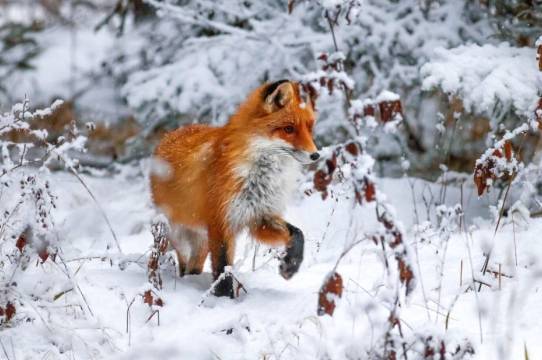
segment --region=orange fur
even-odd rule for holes
[[[263,219],[250,227],[250,234],[261,242],[273,246],[285,244],[289,239],[289,234],[284,220],[277,216],[272,216]]]
[[[210,251],[214,277],[222,271],[224,260],[228,266],[233,263],[235,237],[240,230],[228,222],[228,208],[232,200],[240,191],[244,182],[236,170],[240,167],[250,165],[251,153],[251,140],[256,138],[275,139],[280,138],[297,149],[311,154],[317,150],[312,137],[312,130],[314,123],[314,114],[311,104],[303,102],[296,83],[286,82],[279,85],[275,91],[265,99],[263,95],[269,84],[264,85],[254,91],[223,127],[214,127],[202,125],[190,125],[166,134],[155,151],[155,157],[168,166],[165,174],[152,174],[151,179],[152,192],[155,204],[167,215],[172,226],[180,226],[192,229],[203,229],[207,231],[208,241],[191,254],[187,260],[179,261],[183,272],[200,273],[208,251]],[[288,232],[279,214],[267,214],[274,225],[269,227],[269,222],[261,219],[253,219],[252,223],[246,224],[255,238],[263,242],[275,245],[287,243],[289,238]],[[294,132],[287,131],[287,126],[293,126]],[[172,241],[173,246],[178,250],[178,242]]]

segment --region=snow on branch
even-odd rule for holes
[[[467,110],[478,113],[491,115],[495,107],[499,105],[510,108],[519,115],[524,115],[530,112],[538,98],[538,91],[542,78],[535,64],[536,52],[531,48],[519,48],[513,47],[506,43],[495,45],[488,44],[481,46],[474,44],[461,46],[451,49],[438,48],[430,61],[421,68],[421,74],[423,78],[423,90],[437,88],[445,92],[459,96],[462,100]]]
[[[512,179],[524,168],[524,164],[519,160],[517,154],[513,151],[512,141],[515,137],[521,134],[526,134],[530,129],[529,123],[525,123],[511,131],[507,130],[501,139],[495,142],[493,146],[487,149],[476,162],[474,173],[474,181],[478,191],[478,195],[481,196],[485,190],[491,188],[493,181],[499,178],[505,178]],[[533,129],[538,128],[538,122],[532,122]]]
[[[307,72],[307,59],[314,58],[312,46],[318,48],[324,36],[304,27],[301,19],[287,18],[283,6],[264,2],[230,2],[226,1],[200,2],[190,2],[181,6],[166,1],[148,0],[156,10],[165,29],[155,30],[164,34],[159,41],[151,44],[157,54],[156,63],[151,67],[143,66],[134,71],[130,71],[121,92],[131,108],[135,109],[147,129],[151,129],[161,122],[176,116],[182,121],[224,122],[242,100],[242,96],[266,81],[288,77],[295,78],[297,74]],[[239,76],[248,71],[250,76]]]

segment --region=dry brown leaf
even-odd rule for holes
[[[143,295],[143,302],[151,306],[153,305],[154,299],[151,290],[146,290]]]
[[[25,237],[26,236],[22,235],[17,239],[15,246],[16,244],[17,249],[22,253],[23,250],[26,245],[27,242]]]
[[[343,288],[343,281],[341,276],[336,272],[332,272],[326,279],[319,292],[319,296],[317,313],[320,317],[325,314],[332,316],[334,312],[336,306],[335,301],[336,298],[340,298],[342,296]]]

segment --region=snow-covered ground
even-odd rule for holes
[[[540,215],[539,187],[541,147],[520,136],[529,126],[536,134],[541,127],[542,81],[532,37],[522,30],[537,9],[529,5],[516,19],[517,3],[504,14],[496,8],[498,2],[390,0],[347,1],[343,0],[298,1],[280,2],[236,1],[182,1],[183,5],[153,0],[143,1],[157,10],[156,17],[149,12],[140,22],[129,10],[123,37],[117,36],[122,15],[109,12],[132,1],[95,0],[90,2],[46,1],[6,1],[0,0],[0,94],[0,111],[9,110],[12,102],[29,97],[34,107],[60,97],[72,101],[81,132],[71,128],[57,141],[40,145],[46,153],[40,170],[24,167],[33,164],[35,143],[0,141],[0,359],[407,359],[457,359],[472,346],[476,359],[542,359],[540,266],[542,219],[530,217],[522,202]],[[238,240],[234,273],[247,290],[234,300],[207,295],[212,279],[208,263],[203,275],[177,277],[174,264],[163,265],[163,289],[153,292],[164,304],[148,306],[143,295],[152,288],[147,279],[147,262],[152,243],[151,224],[156,215],[149,194],[146,162],[131,166],[111,165],[116,175],[83,168],[80,179],[68,172],[77,168],[67,149],[83,150],[83,142],[95,126],[86,122],[110,123],[135,117],[146,135],[166,118],[178,125],[191,121],[223,123],[250,91],[267,79],[312,79],[316,85],[334,79],[348,82],[353,101],[322,91],[315,136],[319,142],[336,145],[358,139],[347,118],[354,118],[351,105],[400,100],[404,115],[404,129],[393,135],[370,131],[367,149],[378,158],[396,161],[397,173],[407,161],[413,165],[411,169],[427,176],[437,163],[469,162],[485,151],[479,162],[484,187],[502,174],[514,178],[503,219],[498,222],[498,187],[478,198],[471,174],[443,174],[448,186],[412,178],[377,179],[377,202],[387,196],[405,233],[392,234],[399,245],[369,237],[386,226],[375,218],[375,202],[356,207],[340,188],[324,202],[318,193],[303,195],[308,185],[303,183],[285,218],[303,230],[306,240],[304,264],[294,278],[286,282],[278,273],[277,251],[255,244],[244,233]],[[359,244],[343,258],[336,270],[344,279],[344,292],[332,316],[317,316],[318,291],[345,249],[358,240]],[[27,113],[27,100],[0,118],[0,135],[29,128],[29,120],[46,112]],[[413,266],[416,286],[407,298],[393,257],[408,244],[408,264]],[[340,163],[341,177],[347,169],[369,198],[369,161],[358,167]],[[27,39],[12,39],[10,22],[45,26]],[[29,40],[40,53],[14,71],[11,66]],[[58,162],[68,171],[49,174],[48,166]],[[97,24],[109,14],[112,20],[96,32]],[[326,56],[346,58],[330,67]],[[381,161],[380,174],[396,172]],[[44,141],[45,132],[34,130],[32,135]],[[396,356],[377,356],[392,347]],[[488,272],[480,272],[489,253]],[[138,151],[138,140],[126,144]],[[437,98],[450,94],[449,103]],[[530,33],[541,27],[529,24]],[[529,164],[531,151],[537,160]]]
[[[64,173],[52,174],[52,185],[58,196],[55,221],[61,246],[60,260],[29,266],[24,276],[17,276],[20,291],[42,299],[28,302],[16,315],[34,319],[0,332],[0,357],[10,359],[267,359],[361,358],[380,341],[378,324],[389,315],[389,310],[378,299],[383,297],[386,274],[380,257],[382,252],[370,241],[362,242],[337,267],[344,280],[345,290],[333,317],[316,315],[318,291],[345,245],[376,226],[372,204],[353,211],[350,200],[322,201],[318,194],[297,199],[288,210],[286,218],[304,231],[306,239],[305,260],[298,274],[288,282],[278,275],[278,262],[262,245],[253,261],[254,245],[245,235],[238,241],[235,273],[248,291],[235,300],[203,296],[212,282],[208,263],[203,275],[176,277],[172,266],[163,272],[164,286],[160,295],[165,303],[154,316],[140,295],[148,288],[145,257],[152,243],[150,224],[154,214],[150,199],[144,167],[125,167],[114,178],[82,175],[107,215],[119,239],[123,254],[105,248],[113,239],[97,207],[74,176]],[[466,338],[471,341],[478,359],[522,359],[527,349],[530,359],[542,358],[542,347],[538,340],[542,327],[542,294],[539,290],[542,269],[537,255],[542,253],[539,233],[542,229],[542,220],[523,219],[517,211],[513,222],[506,218],[494,237],[495,221],[482,211],[487,205],[487,200],[476,198],[472,184],[464,184],[463,197],[468,232],[455,230],[446,242],[447,231],[440,232],[435,225],[435,207],[426,208],[431,194],[438,196],[441,186],[414,179],[379,179],[378,185],[396,207],[398,218],[402,219],[416,266],[417,287],[399,313],[405,336],[414,333],[444,334],[459,342]],[[483,251],[492,248],[490,269],[504,273],[500,278],[488,274],[482,278]],[[459,188],[448,187],[446,204],[452,206],[461,201]],[[480,292],[469,291],[473,276],[491,284],[491,290],[484,286]],[[487,218],[475,219],[477,213]]]

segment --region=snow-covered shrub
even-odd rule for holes
[[[466,111],[486,115],[490,117],[492,129],[497,130],[507,113],[512,112],[519,116],[524,116],[533,110],[533,106],[538,100],[538,89],[542,81],[542,76],[539,72],[535,62],[537,52],[532,48],[522,48],[514,47],[506,43],[495,45],[486,44],[482,46],[474,45],[464,45],[451,49],[437,48],[430,62],[421,67],[421,75],[423,79],[423,88],[427,90],[437,87],[447,94],[454,95],[460,98]]]
[[[127,54],[118,54],[124,58],[129,58],[131,62],[110,64],[113,72],[127,79],[122,91],[129,104],[139,114],[138,118],[151,128],[167,119],[176,119],[175,124],[195,122],[224,122],[247,93],[264,82],[307,72],[314,58],[311,46],[318,42],[319,35],[307,29],[300,19],[287,17],[285,2],[235,1],[225,1],[207,2],[189,1],[180,6],[171,2],[148,0],[156,8],[159,20],[143,24],[135,31],[144,41],[138,41],[135,48],[126,49]],[[142,59],[134,64],[133,59]]]
[[[473,120],[464,114],[473,114],[487,118],[488,129],[480,136],[485,139],[485,148],[478,151],[483,152],[474,165],[474,179],[479,195],[496,183],[501,187],[509,187],[530,160],[539,158],[536,154],[536,143],[540,141],[538,108],[540,103],[539,93],[542,86],[542,75],[539,71],[536,49],[527,47],[514,47],[507,43],[503,43],[496,45],[487,44],[482,46],[471,44],[451,49],[437,48],[432,59],[422,67],[421,74],[424,79],[422,87],[426,90],[438,88],[452,98],[459,99],[460,105],[454,115],[454,129],[473,126],[466,121]],[[533,163],[531,170],[538,165]],[[527,179],[520,174],[519,178]]]
[[[51,142],[47,140],[48,131],[34,127],[34,120],[49,116],[63,103],[59,100],[54,102],[49,108],[32,111],[29,107],[29,102],[26,100],[13,106],[9,113],[0,114],[0,148],[1,152],[0,177],[0,327],[16,326],[20,322],[34,321],[44,315],[35,307],[38,303],[46,309],[48,302],[52,302],[75,288],[69,273],[59,272],[54,278],[44,272],[40,275],[25,276],[26,272],[30,266],[49,266],[46,264],[62,262],[60,247],[63,236],[56,231],[53,213],[56,206],[56,189],[52,188],[49,179],[49,166],[56,163],[75,174],[78,162],[71,157],[72,153],[84,151],[85,137],[79,134],[75,125],[69,126],[63,135]]]
[[[414,290],[417,282],[410,244],[406,242],[405,232],[386,196],[378,189],[372,170],[375,160],[366,150],[367,139],[358,135],[362,129],[394,133],[402,124],[403,117],[400,96],[385,90],[375,99],[353,100],[354,81],[344,69],[344,57],[325,55],[320,58],[324,63],[322,70],[305,77],[301,86],[312,100],[320,95],[332,96],[341,90],[346,110],[343,114],[344,121],[351,127],[354,139],[343,144],[333,145],[322,150],[322,160],[314,170],[311,191],[319,192],[324,200],[334,199],[352,202],[353,207],[359,206],[374,208],[377,226],[374,231],[353,234],[354,240],[347,244],[329,275],[325,278],[319,292],[317,312],[321,316],[334,316],[336,308],[343,317],[341,306],[347,305],[340,302],[345,285],[340,274],[341,261],[356,247],[368,241],[374,243],[385,275],[376,285],[379,289],[373,299],[374,306],[352,307],[348,309],[355,318],[363,311],[371,328],[371,338],[379,339],[371,343],[355,337],[355,344],[345,344],[345,349],[331,349],[335,356],[360,357],[372,359],[418,358],[465,359],[475,352],[467,339],[456,340],[453,336],[432,329],[422,332],[407,330],[400,315],[400,310]],[[448,239],[457,219],[461,214],[461,208],[448,209],[441,206],[439,211],[441,231]],[[336,23],[329,21],[330,31],[334,34]],[[340,4],[334,8],[340,13]],[[387,313],[383,314],[382,308],[387,309]],[[321,325],[329,324],[324,320]]]
[[[540,142],[540,90],[542,86],[542,78],[538,55],[539,49],[511,46],[505,42],[498,45],[467,45],[452,49],[438,49],[432,61],[423,66],[421,72],[425,78],[423,86],[427,89],[438,88],[461,100],[461,111],[482,115],[488,119],[488,128],[486,140],[486,149],[476,161],[474,168],[474,181],[479,197],[496,185],[502,189],[495,204],[491,206],[496,222],[493,239],[500,229],[506,208],[510,208],[511,220],[503,223],[514,222],[514,214],[520,213],[522,217],[528,216],[529,207],[534,214],[540,207],[539,194],[536,190],[540,183],[535,174],[539,173],[540,163],[533,163],[525,166],[533,156],[532,142],[527,141],[528,136]],[[484,250],[485,260],[481,271],[483,277],[492,266],[491,259],[493,244],[488,243]],[[508,203],[510,190],[513,185],[520,188],[521,195],[514,197]],[[479,292],[484,284],[491,288],[493,281],[485,279],[477,287]],[[461,115],[453,115],[457,122]],[[501,271],[492,271],[501,275]]]
[[[442,152],[437,150],[443,138],[433,127],[449,104],[433,92],[425,92],[420,88],[425,75],[418,70],[429,61],[440,62],[439,54],[469,42],[483,49],[469,58],[473,61],[489,58],[491,63],[500,54],[486,47],[505,48],[499,41],[508,40],[512,47],[534,43],[533,32],[540,27],[539,5],[531,2],[502,0],[489,2],[445,0],[287,1],[191,1],[136,0],[80,2],[72,3],[65,0],[43,5],[17,16],[27,25],[37,20],[36,24],[45,26],[45,35],[30,39],[37,48],[43,47],[43,55],[21,63],[33,77],[25,76],[7,66],[0,66],[0,74],[6,71],[11,74],[4,86],[18,85],[18,93],[40,92],[40,103],[48,102],[44,89],[64,97],[73,95],[76,110],[87,117],[110,121],[125,121],[132,112],[148,136],[163,126],[170,128],[191,122],[224,123],[248,92],[264,82],[287,78],[302,80],[304,76],[320,71],[320,53],[335,53],[327,34],[329,20],[338,24],[335,30],[335,39],[342,52],[343,66],[355,81],[353,93],[362,100],[374,99],[383,91],[391,88],[403,98],[403,125],[396,134],[377,134],[370,142],[368,149],[378,160],[397,163],[403,155],[411,159],[412,171],[437,170]],[[326,145],[351,139],[351,130],[340,114],[343,109],[331,98],[323,97],[319,102],[319,123],[315,130],[320,142]],[[483,150],[479,138],[468,138],[469,124],[459,124],[456,131],[463,136],[450,151],[459,164],[465,159],[474,162],[472,153]],[[138,138],[130,141],[132,153],[126,158],[142,157],[150,151],[150,144]],[[26,44],[8,49],[7,54],[21,55]],[[44,80],[48,71],[53,69],[57,76]],[[56,17],[64,23],[53,29]],[[65,53],[61,64],[53,59]],[[93,105],[97,99],[102,104],[98,110]],[[72,71],[59,71],[69,65]],[[18,9],[10,3],[4,7]]]
[[[105,67],[122,88],[122,94],[140,122],[145,125],[145,135],[160,126],[173,127],[191,122],[224,123],[248,92],[264,82],[287,78],[305,81],[315,77],[322,79],[322,70],[330,79],[345,80],[340,71],[346,70],[354,81],[350,90],[361,99],[375,99],[382,91],[392,88],[409,101],[403,102],[406,123],[396,135],[383,137],[379,143],[370,146],[371,153],[390,159],[414,147],[416,151],[431,152],[431,146],[426,146],[429,130],[427,124],[435,121],[434,117],[421,116],[418,107],[424,95],[420,91],[419,69],[430,57],[435,48],[456,46],[466,41],[480,42],[489,36],[492,31],[479,6],[470,2],[459,4],[455,1],[336,1],[218,1],[210,2],[186,1],[181,4],[174,1],[146,0],[155,10],[158,17],[139,22],[124,35],[125,46],[115,46]],[[318,102],[319,122],[314,131],[325,145],[351,140],[352,130],[341,115],[343,110],[335,100],[324,95]],[[330,64],[340,58],[343,70],[322,69],[322,53],[328,53]],[[337,52],[329,38],[328,21],[341,25],[335,27],[335,39],[342,52]],[[396,138],[407,138],[395,145]],[[325,81],[320,86],[332,86]]]
[[[518,172],[523,169],[523,164],[518,159],[512,148],[511,140],[517,135],[526,133],[529,129],[528,125],[524,124],[510,132],[506,132],[502,139],[498,141],[491,147],[477,160],[474,172],[474,181],[477,187],[479,197],[480,196],[493,185],[493,181],[498,178],[506,177],[511,182]]]

